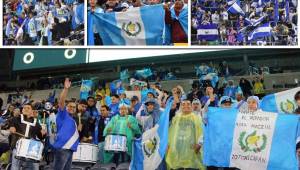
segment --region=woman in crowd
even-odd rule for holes
[[[131,115],[129,115],[129,106],[125,104],[120,104],[119,107],[119,114],[115,115],[106,126],[104,130],[103,134],[106,138],[109,135],[118,135],[125,136],[126,138],[127,144],[126,142],[127,151],[125,152],[121,152],[115,153],[107,151],[104,158],[104,162],[108,162],[112,160],[117,165],[123,162],[130,162],[130,159],[132,155],[132,147],[133,137],[141,135],[141,131],[138,125],[136,118]],[[119,159],[121,159],[121,162],[119,162]]]

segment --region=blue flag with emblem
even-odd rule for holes
[[[93,84],[92,80],[82,80],[82,82],[80,90],[80,99],[87,99],[87,98],[89,95],[92,89]]]
[[[162,113],[158,122],[154,127],[144,132],[141,138],[134,141],[133,148],[133,154],[132,158],[130,165],[130,170],[141,170],[145,169],[145,170],[149,169],[153,170],[158,168],[163,159],[167,149],[168,139],[169,118],[169,114],[171,107],[173,103],[173,98],[170,98],[167,103],[166,107],[163,113]]]
[[[99,33],[104,45],[163,45],[163,37],[165,21],[165,12],[162,5],[152,5],[150,6],[146,6],[133,8],[129,9],[125,12],[98,13],[92,13],[91,15],[94,19],[93,21]]]
[[[280,114],[276,114],[272,112],[265,112],[261,110],[258,110],[254,112],[240,112],[236,109],[230,108],[209,108],[207,115],[207,124],[204,131],[204,140],[203,149],[204,157],[203,161],[206,166],[229,167],[233,167],[241,169],[247,169],[264,170],[293,170],[298,169],[298,163],[296,153],[296,142],[299,120],[299,116],[295,115]]]
[[[219,37],[218,25],[216,24],[200,24],[198,27],[197,32],[197,36],[198,40],[214,41],[218,39]]]
[[[297,109],[297,105],[295,101],[294,102],[294,97],[297,92],[300,91],[300,87],[298,87],[292,89],[268,95],[264,97],[263,98],[260,103],[260,106],[262,110],[271,112],[288,113],[294,113],[295,109]]]

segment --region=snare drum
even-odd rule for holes
[[[122,152],[126,152],[127,150],[127,140],[126,136],[118,135],[107,135],[105,139],[105,143],[104,150],[109,151]]]
[[[99,150],[97,145],[95,145],[87,143],[80,143],[78,146],[77,151],[73,153],[73,159],[72,157],[73,162],[81,162],[92,163],[96,163],[98,158],[98,154]]]
[[[16,144],[16,157],[22,158],[33,159],[33,160],[40,161],[42,158],[42,154],[44,147],[43,143],[39,141],[31,139],[28,139],[22,138],[18,140]]]

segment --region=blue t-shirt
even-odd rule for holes
[[[117,104],[110,104],[109,107],[111,109],[110,116],[112,117],[118,114],[119,112],[119,103],[115,103]]]
[[[55,142],[54,141],[53,147],[56,149],[69,149],[73,151],[76,151],[79,143],[79,135],[77,129],[76,122],[66,110],[66,108],[64,108],[64,110],[59,109],[57,114],[56,117],[57,134]]]

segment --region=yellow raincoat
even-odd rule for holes
[[[205,169],[202,163],[202,149],[197,154],[193,148],[193,144],[194,145],[199,143],[199,138],[203,135],[202,128],[202,122],[200,121],[200,117],[193,113],[188,114],[179,114],[174,117],[171,125],[169,129],[168,144],[168,149],[166,157],[166,161],[169,168],[173,169],[182,168]]]

